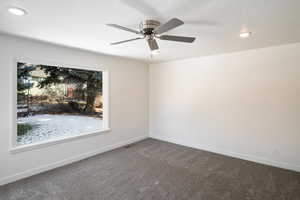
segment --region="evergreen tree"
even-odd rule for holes
[[[17,89],[19,93],[24,93],[25,90],[30,89],[33,85],[33,83],[29,83],[31,82],[29,80],[31,76],[30,73],[31,72],[34,70],[35,70],[35,66],[31,65],[27,65],[24,63],[17,63]]]
[[[17,99],[18,103],[20,102],[24,102],[24,100],[25,100],[28,107],[29,107],[30,96],[29,95],[29,90],[33,85],[33,84],[30,80],[31,76],[30,72],[31,72],[36,69],[34,65],[30,65],[23,63],[17,63]],[[26,93],[27,90],[27,95]]]
[[[50,84],[69,83],[73,83],[78,85],[78,87],[82,87],[83,84],[86,84],[86,93],[87,95],[86,100],[86,104],[84,110],[85,112],[90,113],[94,112],[94,104],[97,93],[98,92],[102,92],[102,72],[97,71],[85,70],[69,68],[64,68],[56,66],[53,66],[39,65],[40,69],[42,69],[47,76],[47,77],[40,82],[39,85],[40,88],[43,88]]]

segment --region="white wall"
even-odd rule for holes
[[[89,156],[134,141],[147,137],[148,127],[148,66],[140,62],[82,51],[5,35],[0,35],[0,145],[0,185],[9,182]],[[189,146],[225,154],[300,171],[300,43],[248,51],[236,53],[155,64],[150,65],[150,136],[160,139]],[[35,150],[14,154],[9,153],[9,143],[13,120],[13,63],[13,58],[26,58],[86,66],[104,66],[110,70],[110,82],[111,132]]]
[[[287,45],[201,58],[197,58],[150,65],[150,136],[156,138],[188,146],[220,153],[290,169],[300,171],[300,43]]]
[[[72,49],[24,39],[5,35],[0,35],[0,107],[0,185],[23,177],[77,160],[121,145],[147,137],[148,123],[148,65],[139,62]],[[110,76],[110,116],[111,132],[73,141],[44,148],[15,154],[9,153],[9,143],[12,132],[12,127],[15,123],[13,120],[13,106],[14,102],[13,95],[13,61],[14,58],[26,58],[50,61],[59,63],[72,64],[84,66],[104,66],[109,70]]]

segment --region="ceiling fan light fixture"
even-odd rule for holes
[[[159,49],[156,49],[151,51],[151,55],[158,55],[160,53]]]
[[[12,14],[18,16],[23,16],[27,14],[26,10],[23,9],[18,7],[12,7],[8,8],[8,11]]]
[[[249,38],[251,36],[251,32],[242,32],[239,34],[240,38]]]

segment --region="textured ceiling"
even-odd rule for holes
[[[107,1],[91,0],[86,1],[80,0],[54,0],[48,1],[26,0],[0,0],[0,31],[11,34],[78,48],[94,51],[101,53],[132,58],[148,62],[155,62],[218,54],[296,42],[300,42],[300,0],[191,0],[111,0]],[[188,36],[194,36],[198,39],[191,44],[163,41],[159,41],[160,54],[151,59],[149,49],[145,40],[139,40],[116,46],[110,46],[109,43],[136,37],[135,34],[105,26],[109,23],[114,23],[136,29],[142,20],[151,18],[164,22],[173,17],[181,19],[187,23],[167,33]],[[7,12],[8,6],[18,6],[28,10],[28,15],[22,17],[14,16]],[[254,33],[251,38],[241,40],[238,36],[239,30],[249,30]]]

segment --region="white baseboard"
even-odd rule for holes
[[[18,180],[32,176],[37,174],[57,168],[78,161],[99,154],[118,148],[125,146],[132,143],[140,141],[144,139],[148,138],[148,135],[143,135],[145,136],[141,136],[137,137],[124,141],[98,149],[94,151],[89,152],[60,161],[46,165],[32,169],[23,172],[10,176],[0,179],[0,186],[3,185],[14,182]]]
[[[250,161],[262,164],[276,167],[290,170],[298,172],[300,172],[300,166],[297,166],[292,164],[281,162],[275,161],[268,159],[252,155],[247,154],[243,154],[235,152],[229,151],[223,149],[217,148],[210,146],[200,145],[196,145],[186,144],[182,142],[180,142],[175,139],[160,137],[153,135],[150,132],[150,138],[152,138],[172,143],[189,147],[206,151],[224,155],[249,161]]]

